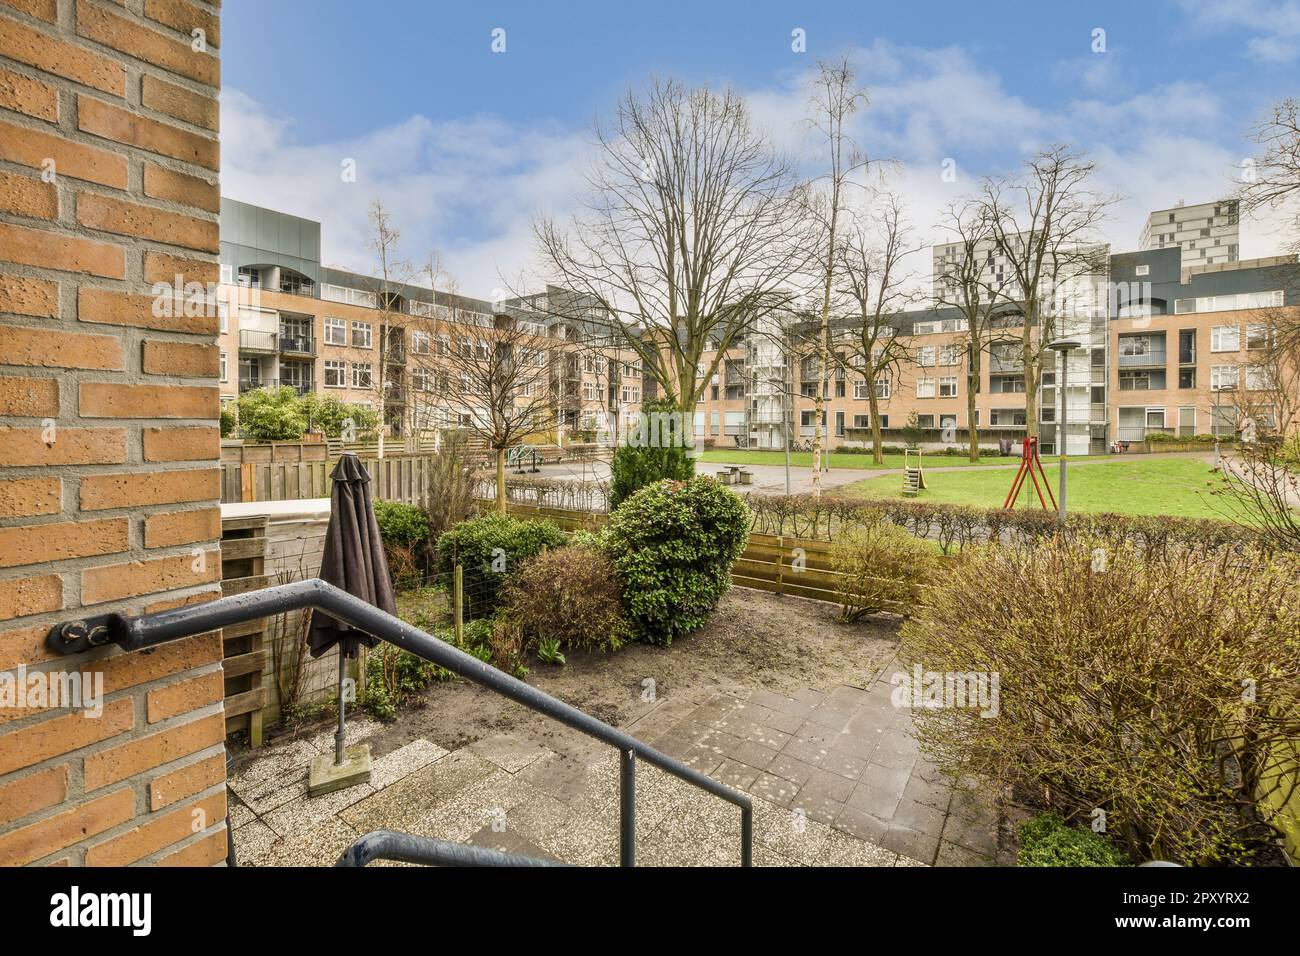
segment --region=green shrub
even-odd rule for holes
[[[260,388],[247,391],[240,395],[237,401],[239,433],[243,438],[262,441],[293,441],[302,439],[307,427],[302,405],[295,389],[288,386],[277,388]]]
[[[429,520],[420,507],[403,503],[381,500],[374,503],[376,517],[388,561],[390,574],[395,589],[402,590],[418,586],[427,563],[426,557],[429,534]]]
[[[234,433],[237,427],[237,421],[234,409],[228,404],[222,406],[220,414],[220,437],[225,438],[231,437]]]
[[[321,430],[327,437],[342,438],[345,424],[351,421],[353,436],[358,440],[371,438],[377,434],[379,421],[378,411],[368,405],[345,403],[333,395],[323,395],[311,391],[299,398],[303,416],[310,427]]]
[[[710,478],[698,477],[686,482],[662,481],[636,492],[613,511],[603,539],[622,586],[625,606],[636,638],[654,643],[670,644],[672,640],[703,625],[729,586],[731,566],[745,548],[751,512],[740,498]]]
[[[366,709],[379,719],[389,721],[395,718],[397,708],[407,699],[433,682],[454,678],[452,672],[386,642],[382,642],[366,654]]]
[[[1043,813],[1023,823],[1020,828],[1020,847],[1018,862],[1020,866],[1033,867],[1119,867],[1130,866],[1131,862],[1124,853],[1104,836],[1087,828],[1070,826],[1056,813]]]
[[[1300,563],[1243,552],[1209,557],[1179,550],[1161,556],[1095,541],[1047,538],[1035,548],[975,548],[933,583],[914,617],[904,625],[901,658],[930,673],[997,676],[999,696],[992,719],[979,709],[957,706],[915,709],[912,716],[921,746],[945,771],[981,777],[992,789],[1050,794],[1053,806],[1067,816],[1085,817],[1098,807],[1107,813],[1107,834],[1134,859],[1166,859],[1190,865],[1247,862],[1258,847],[1276,840],[1283,826],[1274,800],[1283,792],[1287,749],[1300,733]]]
[[[666,427],[675,420],[679,425],[688,413],[681,413],[683,419],[659,418],[654,416],[671,416],[678,412],[672,402],[660,399],[643,402],[640,422],[641,428],[629,438],[629,443],[621,444],[617,449],[612,460],[609,493],[609,509],[614,509],[636,491],[663,479],[688,480],[694,475],[694,463],[683,443],[676,428]]]
[[[591,546],[571,545],[549,550],[529,560],[506,585],[504,599],[508,615],[520,624],[526,644],[540,646],[550,640],[569,648],[605,650],[617,649],[628,636],[628,626],[623,612],[621,590],[611,562],[603,551]]]
[[[840,619],[846,622],[858,620],[864,615],[886,610],[906,614],[910,613],[917,602],[924,584],[932,577],[937,565],[937,553],[929,543],[888,522],[881,516],[875,520],[852,527],[836,538],[833,544],[831,558],[833,570],[839,573]]]
[[[437,552],[440,571],[449,576],[458,562],[463,568],[463,595],[467,612],[476,617],[491,614],[499,605],[501,589],[507,578],[545,548],[560,547],[564,542],[564,536],[553,524],[544,521],[519,519],[512,516],[493,513],[458,524],[438,539]]]

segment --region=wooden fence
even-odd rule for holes
[[[734,584],[768,592],[836,603],[840,601],[839,582],[842,575],[833,569],[831,556],[832,544],[823,540],[750,533],[744,552],[732,567],[731,577]],[[547,519],[569,534],[578,530],[595,530],[606,523],[608,516],[603,513],[574,511],[510,503],[507,511],[520,516]]]
[[[226,462],[222,464],[222,503],[297,500],[330,497],[328,476],[334,461],[316,461]],[[382,459],[361,457],[361,462],[372,477],[372,493],[376,499],[419,504],[428,496],[434,460],[431,456],[395,456]]]

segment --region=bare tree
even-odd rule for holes
[[[375,256],[377,274],[366,282],[379,314],[376,332],[377,370],[371,373],[368,388],[374,395],[379,414],[378,443],[377,453],[379,458],[385,458],[385,438],[390,426],[389,406],[394,378],[390,374],[390,365],[400,366],[403,360],[401,341],[407,317],[400,307],[404,299],[400,288],[416,278],[416,269],[400,255],[400,233],[394,225],[389,210],[380,199],[374,199],[369,208],[370,235],[367,243]]]
[[[1250,160],[1243,173],[1243,182],[1238,191],[1244,211],[1253,213],[1268,209],[1283,210],[1287,217],[1287,227],[1292,234],[1289,238],[1288,247],[1300,253],[1300,101],[1289,97],[1275,105],[1268,116],[1254,127],[1251,138],[1263,149],[1261,155]]]
[[[1008,271],[1002,298],[1022,311],[1024,319],[1019,348],[1025,367],[1026,435],[1038,436],[1038,393],[1048,344],[1058,336],[1058,319],[1077,308],[1077,284],[1103,272],[1106,250],[1095,242],[1095,233],[1115,197],[1097,192],[1090,184],[1096,165],[1065,145],[1054,145],[1028,159],[1020,176],[1012,178],[989,178],[984,181],[982,203],[993,251]]]
[[[870,227],[855,217],[847,229],[840,256],[838,284],[851,306],[849,327],[834,341],[844,347],[844,361],[849,369],[865,378],[869,403],[874,463],[884,464],[879,410],[879,384],[883,381],[894,386],[900,366],[911,359],[904,338],[898,335],[897,316],[918,299],[912,285],[914,276],[905,270],[904,259],[920,247],[911,243],[911,231],[898,196],[887,193],[882,196]]]
[[[565,355],[543,326],[530,320],[527,311],[507,308],[490,316],[470,308],[452,291],[430,317],[419,317],[413,321],[413,344],[407,364],[412,378],[412,400],[426,401],[430,409],[451,419],[456,427],[480,439],[493,454],[495,461],[497,511],[506,512],[506,459],[509,448],[554,426],[551,363]]]
[[[997,282],[987,267],[986,254],[993,233],[979,201],[970,200],[950,204],[944,211],[940,226],[952,235],[953,255],[935,278],[934,295],[936,306],[954,309],[965,326],[959,352],[966,367],[966,399],[968,422],[969,458],[973,463],[979,460],[979,439],[976,408],[984,355],[992,345],[1008,341],[997,318],[1004,283]]]
[[[820,232],[817,256],[821,282],[820,322],[817,349],[821,380],[816,393],[812,455],[811,495],[818,498],[821,491],[821,460],[824,438],[823,432],[830,360],[830,318],[836,269],[841,256],[840,221],[851,176],[868,165],[868,159],[845,130],[846,123],[867,100],[867,93],[855,85],[855,73],[846,56],[834,62],[819,61],[810,102],[809,128],[819,137],[826,154],[827,169],[805,193],[810,198],[809,211]]]
[[[759,320],[788,301],[787,282],[805,263],[807,245],[791,234],[799,220],[792,168],[753,125],[743,99],[733,91],[689,90],[672,80],[655,82],[643,96],[630,92],[620,100],[611,127],[596,127],[596,160],[587,177],[589,192],[580,211],[565,224],[541,217],[533,227],[543,268],[576,295],[568,300],[607,324],[682,412],[690,415],[722,358]],[[718,346],[716,354],[705,364],[705,347],[711,338]],[[564,300],[549,306],[563,316]]]

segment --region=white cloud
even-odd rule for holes
[[[392,208],[408,257],[422,261],[434,249],[464,293],[486,297],[506,279],[514,287],[532,259],[531,219],[539,210],[563,215],[583,186],[581,170],[590,149],[587,131],[538,123],[527,127],[484,116],[435,121],[419,115],[393,126],[365,130],[346,141],[301,145],[291,125],[236,89],[222,96],[223,194],[321,221],[325,263],[369,272],[373,257],[367,248],[367,205],[378,196]],[[1221,197],[1233,189],[1232,173],[1247,151],[1243,119],[1220,95],[1198,82],[1180,81],[1120,96],[1101,80],[1080,85],[1080,97],[1053,112],[1007,90],[994,66],[980,63],[960,48],[923,49],[878,42],[851,54],[870,93],[870,105],[856,117],[851,130],[872,157],[896,159],[891,185],[905,196],[917,234],[930,240],[943,205],[976,191],[982,174],[1013,171],[1026,156],[1051,143],[1066,142],[1086,149],[1099,165],[1099,187],[1124,195],[1104,236],[1118,249],[1134,249],[1147,213],[1184,199],[1190,203]],[[756,119],[777,145],[811,161],[805,118],[809,70],[746,93]],[[1275,233],[1244,223],[1242,256],[1272,254],[1279,244]],[[339,164],[347,157],[357,160],[358,183],[342,183]],[[948,157],[956,162],[957,182],[943,182],[940,164]]]
[[[1271,64],[1285,64],[1295,61],[1300,54],[1300,2],[1289,0],[1282,2],[1275,0],[1181,0],[1181,5],[1192,17],[1194,24],[1207,31],[1221,31],[1225,29],[1243,30],[1252,34],[1246,45],[1247,55]]]

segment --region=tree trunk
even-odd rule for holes
[[[496,508],[497,512],[504,515],[507,511],[506,480],[506,448],[500,447],[495,450],[496,458]]]
[[[879,404],[875,389],[875,382],[872,378],[868,384],[868,390],[873,449],[873,462],[877,465],[883,465],[882,437],[878,410]]]
[[[1034,437],[1038,436],[1038,385],[1041,378],[1039,368],[1040,357],[1033,354],[1033,327],[1027,314],[1022,338],[1022,346],[1025,387],[1026,423],[1026,437]]]
[[[969,460],[973,463],[979,461],[979,448],[978,429],[976,425],[977,388],[981,375],[981,358],[978,348],[978,342],[971,342],[970,366],[967,378],[967,404],[968,420]]]

